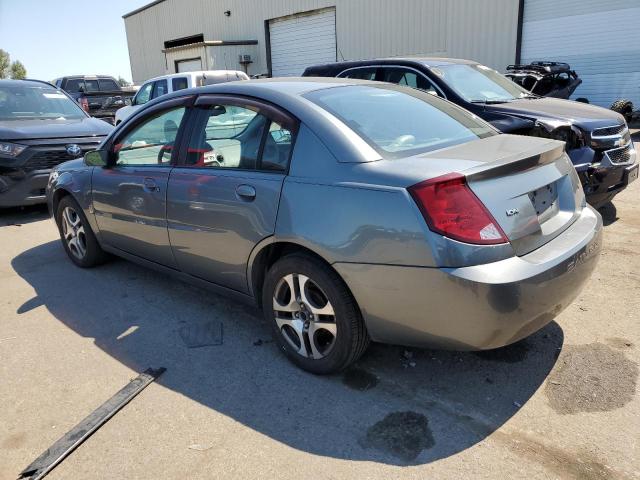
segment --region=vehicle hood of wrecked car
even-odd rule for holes
[[[545,97],[530,99],[519,99],[504,103],[487,105],[486,111],[498,114],[503,114],[543,121],[547,120],[551,125],[558,124],[571,124],[587,130],[623,124],[624,118],[617,113],[598,106],[567,100]]]

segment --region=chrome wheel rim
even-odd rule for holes
[[[310,278],[301,274],[292,273],[284,276],[277,283],[273,297],[273,307],[276,324],[286,342],[302,357],[314,359],[320,359],[328,355],[334,347],[338,333],[335,318],[335,311],[327,296],[319,286]]]
[[[63,237],[72,255],[81,261],[85,256],[87,251],[85,230],[80,217],[76,211],[70,207],[65,207],[63,211],[61,220]]]

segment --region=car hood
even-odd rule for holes
[[[16,141],[23,140],[54,138],[88,137],[95,136],[103,137],[107,135],[112,131],[114,127],[104,121],[94,118],[86,117],[78,119],[58,120],[4,120],[0,121],[0,140],[12,140]]]
[[[589,131],[596,128],[622,124],[625,120],[622,116],[608,109],[584,103],[560,99],[543,97],[534,99],[519,99],[507,103],[487,105],[484,110],[492,113],[509,115],[534,119],[549,123],[553,126],[569,123]]]

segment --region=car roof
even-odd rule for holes
[[[206,70],[183,72],[175,73],[163,75],[151,78],[141,83],[143,84],[162,79],[167,79],[181,77],[207,75],[218,75],[225,74],[234,75],[240,73],[246,75],[243,71],[239,70],[226,70]]]
[[[406,56],[402,57],[390,57],[365,60],[335,62],[324,64],[313,65],[307,69],[313,72],[325,69],[330,70],[334,70],[338,68],[351,68],[368,66],[373,65],[420,65],[428,68],[455,64],[470,65],[475,65],[479,63],[471,60],[439,57],[413,56]]]
[[[18,80],[14,79],[0,79],[0,86],[18,86],[26,84],[24,83],[34,86],[45,86],[52,89],[56,89],[56,87],[47,81],[34,79],[22,79]]]

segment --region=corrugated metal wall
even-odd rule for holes
[[[166,0],[125,19],[130,58],[134,83],[139,83],[149,78],[173,71],[173,62],[167,62],[163,50],[164,41],[203,33],[205,40],[259,40],[256,56],[249,73],[267,72],[266,46],[264,21],[270,19],[305,11],[335,6],[338,57],[346,60],[417,54],[471,58],[501,70],[515,59],[518,6],[518,0],[249,0]],[[229,17],[223,15],[226,10],[232,11]],[[178,53],[172,52],[172,61]]]
[[[522,61],[545,60],[568,62],[584,81],[571,98],[586,97],[592,103],[608,108],[613,101],[622,98],[631,99],[635,105],[640,105],[640,0],[634,0],[566,0],[562,2],[555,0],[526,0],[523,21]]]

